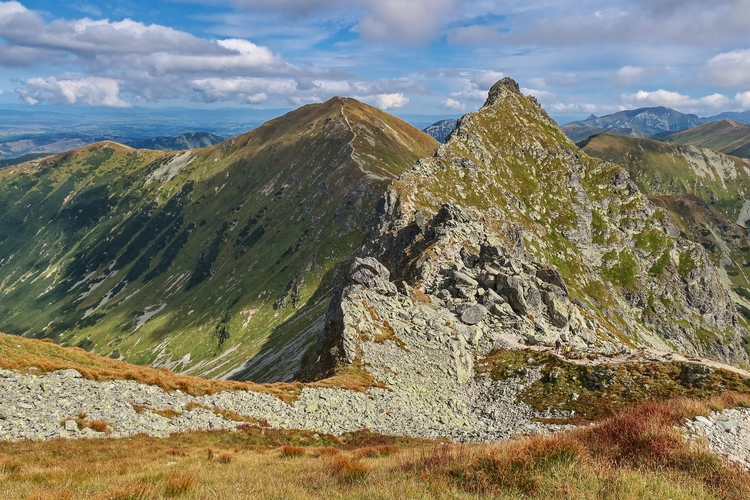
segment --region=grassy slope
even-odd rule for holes
[[[221,376],[254,356],[258,362],[248,365],[243,375],[257,379],[289,379],[296,367],[296,361],[315,339],[335,269],[361,241],[376,201],[386,184],[420,157],[430,154],[438,144],[433,139],[392,116],[358,102],[336,98],[324,104],[306,106],[219,145],[189,153],[192,160],[169,180],[150,178],[183,153],[134,150],[112,143],[99,144],[0,171],[0,328],[10,333],[36,337],[44,336],[140,364],[151,363],[210,376]]]
[[[595,425],[552,436],[534,436],[496,445],[456,446],[358,433],[335,437],[296,431],[275,431],[247,425],[241,433],[197,433],[158,439],[141,436],[119,440],[87,440],[40,442],[0,443],[0,488],[7,499],[63,499],[82,498],[113,499],[168,498],[281,498],[290,499],[335,498],[348,499],[549,498],[634,500],[644,498],[699,499],[744,499],[750,484],[750,474],[713,456],[699,443],[690,446],[676,428],[686,418],[741,401],[732,397],[705,403],[684,400],[643,406],[623,413]]]
[[[704,199],[731,220],[736,222],[744,202],[750,195],[750,164],[738,158],[718,154],[710,150],[667,144],[656,141],[603,134],[586,142],[582,150],[593,156],[623,165],[643,192],[657,195],[692,194]]]
[[[730,120],[720,120],[669,135],[663,139],[664,142],[677,144],[688,145],[711,149],[725,154],[743,158],[750,158],[750,126],[734,122]]]

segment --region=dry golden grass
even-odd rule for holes
[[[699,499],[745,499],[750,488],[750,474],[712,455],[698,445],[687,443],[673,427],[688,417],[729,406],[750,403],[745,397],[730,394],[708,401],[678,400],[632,408],[594,425],[551,436],[533,436],[495,445],[457,445],[386,437],[364,432],[335,437],[300,431],[282,431],[248,426],[246,432],[192,433],[161,439],[138,436],[127,439],[0,443],[0,493],[9,500],[33,498],[157,499],[166,498],[203,499],[282,498],[286,499],[501,498],[639,499],[644,498]]]
[[[281,447],[280,455],[283,457],[300,457],[305,455],[305,447],[290,446],[286,445]]]
[[[65,369],[74,369],[80,372],[86,379],[99,381],[116,380],[133,380],[146,384],[158,386],[169,392],[178,390],[194,396],[200,396],[230,390],[248,390],[269,394],[291,404],[296,400],[305,386],[322,387],[340,387],[351,390],[364,391],[371,387],[384,387],[372,378],[363,367],[354,365],[343,367],[333,377],[309,384],[289,383],[258,384],[247,382],[212,380],[176,374],[168,369],[134,365],[93,354],[77,347],[62,347],[47,339],[41,340],[29,339],[0,333],[0,369],[5,369],[34,374],[45,373]]]

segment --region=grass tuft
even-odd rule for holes
[[[372,470],[369,466],[361,462],[358,457],[351,457],[343,454],[333,457],[325,471],[337,479],[342,483],[350,485],[362,483],[367,479]]]
[[[179,472],[171,473],[167,476],[165,486],[164,495],[168,497],[176,497],[184,494],[190,491],[194,487],[195,481],[195,477],[189,473]]]

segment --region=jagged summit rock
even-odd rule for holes
[[[511,78],[505,77],[493,85],[490,90],[487,98],[483,107],[493,106],[500,99],[506,96],[508,92],[519,95],[523,95],[521,93],[519,84]]]

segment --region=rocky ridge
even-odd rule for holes
[[[380,205],[381,220],[355,259],[348,282],[333,300],[317,355],[299,375],[309,378],[332,372],[338,364],[363,360],[373,374],[383,373],[396,363],[393,357],[383,364],[376,355],[388,337],[396,344],[407,334],[430,341],[441,331],[455,340],[453,369],[459,382],[503,334],[529,345],[550,344],[559,338],[594,353],[611,353],[637,345],[704,355],[734,363],[748,360],[741,343],[748,332],[740,324],[730,294],[702,246],[680,237],[669,214],[645,198],[621,167],[589,158],[569,142],[533,98],[522,96],[515,82],[507,78],[494,86],[483,109],[462,118],[450,141],[430,159],[423,159],[393,183]],[[408,374],[420,371],[420,365],[403,349],[391,351],[409,365]],[[414,321],[415,302],[428,314]]]

